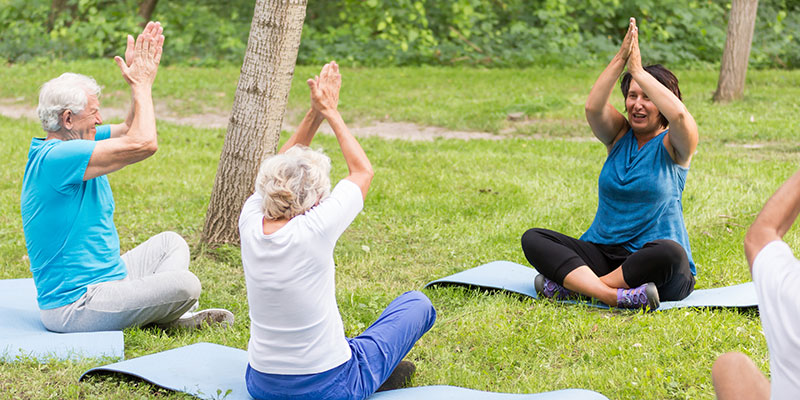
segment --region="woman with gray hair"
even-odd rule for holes
[[[336,301],[333,252],[336,241],[360,212],[373,176],[371,164],[360,145],[348,130],[337,109],[341,77],[336,62],[331,62],[323,67],[319,76],[307,82],[311,90],[311,108],[296,132],[280,149],[279,154],[266,159],[258,171],[255,193],[245,202],[239,219],[242,259],[245,274],[251,322],[251,336],[248,347],[249,363],[246,375],[248,391],[256,399],[364,399],[377,391],[401,387],[414,371],[413,364],[402,360],[420,337],[432,327],[436,314],[428,298],[420,292],[409,291],[396,298],[372,325],[356,338],[345,338],[342,320]],[[350,173],[330,191],[330,158],[307,147],[324,118],[334,131]]]

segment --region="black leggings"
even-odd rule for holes
[[[660,300],[665,301],[682,300],[694,290],[695,279],[690,270],[688,258],[685,251],[677,242],[665,239],[648,242],[639,250],[632,253],[620,245],[605,245],[588,242],[573,238],[551,230],[533,228],[524,233],[522,237],[522,248],[527,259],[541,274],[562,285],[565,277],[578,267],[586,265],[599,277],[606,275],[621,265],[624,280],[631,287],[636,287],[651,281],[657,286]]]

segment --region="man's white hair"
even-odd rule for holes
[[[329,175],[331,168],[331,160],[320,151],[315,151],[303,145],[295,145],[284,153],[272,156],[263,161],[259,169],[256,181],[256,191],[263,196],[262,210],[266,218],[274,220],[283,218],[290,219],[307,211],[329,195],[331,186]]]
[[[39,102],[37,110],[43,129],[48,132],[55,132],[61,130],[60,116],[65,110],[69,110],[74,114],[78,114],[83,111],[88,102],[88,95],[100,96],[101,88],[93,78],[84,75],[73,73],[65,73],[47,82],[41,88],[39,94]]]

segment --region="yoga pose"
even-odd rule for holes
[[[254,193],[245,203],[238,221],[251,322],[251,336],[248,347],[249,363],[246,374],[248,392],[257,399],[364,399],[380,388],[389,389],[401,386],[413,371],[413,364],[401,361],[420,337],[432,327],[436,314],[428,298],[418,291],[407,292],[394,299],[376,321],[356,338],[345,338],[342,320],[336,303],[333,250],[338,239],[362,209],[373,175],[371,164],[362,148],[349,131],[337,110],[341,79],[336,62],[323,66],[319,77],[307,81],[311,91],[311,107],[295,134],[282,146],[278,154],[265,160],[258,171]],[[330,158],[308,147],[323,119],[327,120],[334,132],[350,173],[330,191]]]
[[[114,58],[132,92],[132,105],[125,122],[117,125],[102,125],[99,100],[100,88],[94,79],[83,75],[66,73],[45,83],[40,90],[38,112],[46,137],[32,139],[24,176],[21,197],[21,212],[26,243],[43,323],[48,330],[62,332],[116,330],[135,325],[157,324],[192,328],[213,322],[233,323],[233,314],[226,310],[206,310],[194,313],[201,290],[200,281],[188,269],[190,254],[186,242],[175,232],[162,232],[122,255],[113,216],[115,205],[107,174],[150,157],[157,150],[157,133],[151,91],[161,56],[164,39],[160,23],[149,22],[136,40],[129,35],[124,59]]]
[[[791,227],[800,212],[800,172],[796,172],[788,181],[784,183],[766,204],[746,234],[744,244],[745,253],[756,289],[759,312],[769,351],[771,383],[749,357],[739,352],[727,353],[719,357],[712,368],[712,378],[717,398],[721,400],[745,399],[750,400],[792,400],[800,398],[800,317],[800,262],[782,238]]]
[[[608,155],[598,180],[599,202],[595,220],[579,240],[547,229],[530,229],[522,236],[522,247],[528,261],[541,273],[534,282],[537,292],[546,297],[568,297],[579,294],[595,298],[611,306],[626,308],[657,308],[661,300],[680,300],[689,295],[695,286],[695,268],[692,261],[687,232],[683,220],[681,199],[686,177],[698,140],[697,124],[682,102],[677,77],[660,65],[642,67],[635,20],[631,18],[628,30],[619,51],[593,85],[585,106],[586,118],[594,134],[607,148]],[[628,71],[621,80],[621,89],[625,99],[627,119],[608,102],[615,83],[627,64]]]

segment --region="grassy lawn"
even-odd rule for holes
[[[440,277],[496,259],[526,263],[518,239],[529,227],[545,227],[577,236],[590,226],[596,207],[596,180],[606,153],[598,141],[570,139],[591,135],[582,118],[584,98],[599,70],[495,70],[428,68],[344,69],[343,113],[348,120],[392,119],[459,129],[499,132],[511,127],[521,136],[498,141],[437,140],[429,143],[368,138],[361,141],[377,171],[364,210],[336,246],[337,297],[347,335],[357,335],[371,323],[395,296]],[[645,314],[606,311],[457,288],[426,290],[438,311],[437,323],[408,356],[418,365],[414,385],[446,384],[485,390],[522,393],[572,388],[594,389],[613,399],[713,399],[710,368],[717,355],[734,349],[751,355],[763,371],[769,370],[767,350],[757,313],[722,310],[675,310]],[[743,233],[770,194],[796,169],[799,150],[795,138],[800,102],[800,71],[749,71],[746,101],[718,107],[709,102],[716,84],[716,71],[678,71],[685,100],[700,125],[701,140],[684,193],[685,216],[698,272],[698,289],[749,281],[742,249]],[[127,359],[201,341],[246,349],[249,323],[245,288],[238,247],[204,248],[198,242],[225,132],[159,123],[159,152],[152,158],[110,175],[117,211],[115,218],[124,252],[159,231],[174,230],[186,237],[192,248],[192,269],[203,281],[202,307],[225,307],[236,313],[236,327],[192,332],[132,329],[124,331]],[[14,363],[0,363],[0,397],[20,399],[138,398],[186,398],[136,381],[116,378],[97,378],[78,384],[79,374],[104,360],[40,363],[22,359]],[[19,194],[30,138],[42,132],[37,122],[0,117],[0,158],[0,279],[30,277],[19,211]],[[217,70],[170,67],[160,72],[154,96],[184,115],[230,109],[239,68]],[[0,97],[35,105],[37,88],[46,80],[68,69],[94,75],[105,88],[103,104],[125,106],[128,96],[112,61],[11,66],[0,70]],[[317,68],[299,67],[289,102],[294,111],[306,107],[308,94],[304,82]],[[345,176],[345,166],[333,136],[319,136],[314,143],[333,157],[333,181]],[[505,117],[508,112],[526,112],[528,122],[512,127]],[[786,239],[792,247],[800,248],[798,230],[791,230]]]

